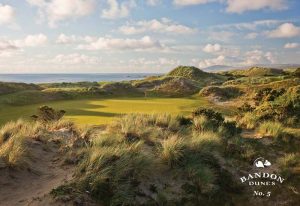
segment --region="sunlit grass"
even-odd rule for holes
[[[21,106],[2,106],[0,109],[0,125],[12,120],[15,120],[21,117],[28,118],[33,114],[35,114],[37,108],[42,105],[47,105],[56,109],[62,109],[66,111],[66,117],[73,120],[77,123],[85,125],[106,124],[122,114],[135,113],[144,113],[148,114],[157,113],[167,113],[176,115],[179,114],[187,114],[196,107],[202,106],[204,107],[209,105],[209,102],[202,98],[117,98],[113,99],[103,99],[81,100],[77,100],[59,101],[40,104]]]

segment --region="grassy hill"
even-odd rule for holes
[[[269,68],[257,67],[253,67],[248,69],[242,70],[237,70],[226,72],[227,73],[237,76],[255,77],[272,76],[279,76],[284,74],[284,71],[280,69]]]
[[[1,82],[0,83],[0,95],[13,93],[15,92],[27,90],[40,90],[41,88],[40,86],[33,84],[19,83]]]
[[[183,77],[189,79],[200,82],[206,82],[204,83],[212,82],[210,83],[219,82],[220,80],[224,80],[224,77],[220,75],[211,73],[205,72],[195,67],[191,66],[179,66],[167,74],[167,76],[179,77]]]

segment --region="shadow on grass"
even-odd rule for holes
[[[91,111],[80,109],[66,109],[66,116],[70,115],[71,116],[90,116],[107,117],[113,117],[121,114],[117,113],[106,112],[96,111]]]

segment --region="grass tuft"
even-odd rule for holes
[[[265,137],[269,137],[280,138],[282,136],[284,132],[284,128],[282,124],[278,122],[267,121],[260,124],[258,130],[259,134],[260,134]]]
[[[183,139],[175,135],[172,136],[162,141],[161,145],[162,147],[161,152],[161,156],[162,160],[168,164],[171,167],[179,163],[180,159],[183,157],[184,153],[184,144]]]

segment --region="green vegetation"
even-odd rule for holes
[[[8,83],[0,82],[0,95],[13,93],[16,92],[26,90],[40,90],[41,88],[37,85],[33,84],[17,83]]]
[[[264,122],[259,125],[258,132],[263,136],[270,137],[279,138],[283,135],[284,129],[281,123],[277,122],[273,122],[267,121],[269,122]]]
[[[146,92],[146,96],[156,96],[175,97],[183,97],[188,95],[192,95],[198,92],[201,88],[198,82],[184,78],[180,77],[176,77],[167,82],[155,87],[152,89]]]
[[[78,100],[58,101],[48,102],[47,105],[57,109],[66,111],[66,118],[70,119],[80,124],[90,124],[88,125],[104,124],[108,123],[121,114],[133,113],[159,113],[182,114],[186,114],[194,108],[200,105],[204,107],[209,106],[210,103],[206,100],[202,98],[133,98],[113,98]],[[11,120],[15,120],[20,117],[27,118],[36,113],[36,109],[45,103],[37,104],[21,106],[6,106],[0,108],[0,125]]]
[[[284,73],[284,71],[280,69],[267,68],[257,67],[253,67],[248,69],[242,70],[237,70],[226,72],[223,73],[230,74],[236,76],[256,77],[271,76],[276,76],[283,75]]]
[[[161,204],[165,201],[174,204],[184,204],[209,202],[217,204],[222,198],[226,198],[226,194],[221,192],[229,181],[232,189],[237,186],[230,177],[224,179],[219,175],[225,171],[221,168],[220,163],[216,158],[217,154],[222,156],[222,151],[217,149],[227,142],[222,140],[221,135],[212,131],[209,131],[205,133],[194,131],[192,127],[180,126],[178,118],[167,115],[139,115],[131,114],[120,119],[108,126],[105,132],[91,139],[91,145],[86,149],[85,156],[80,164],[77,176],[77,189],[85,191],[89,191],[94,199],[105,205],[118,205],[121,203],[126,205],[153,204]],[[218,150],[213,150],[207,149],[209,145]]]
[[[226,78],[228,77],[221,75],[212,73],[208,73],[201,70],[195,67],[189,66],[179,66],[167,74],[167,76],[176,77],[182,77],[187,79],[196,81],[202,86],[220,84],[228,79]]]
[[[194,67],[181,67],[175,69],[165,76],[151,77],[141,80],[126,82],[90,82],[31,85],[22,85],[22,89],[8,90],[0,95],[0,139],[0,178],[11,178],[1,173],[2,171],[17,172],[20,168],[29,173],[36,173],[34,165],[41,164],[37,168],[51,168],[54,156],[60,159],[59,164],[76,171],[71,179],[56,188],[52,188],[51,196],[58,202],[83,205],[95,204],[102,205],[256,205],[258,200],[249,195],[249,188],[239,184],[240,175],[253,170],[253,161],[258,157],[264,157],[272,162],[272,171],[281,175],[288,181],[278,187],[270,187],[273,199],[260,199],[262,205],[274,205],[279,200],[294,205],[298,204],[300,181],[299,176],[300,160],[299,156],[300,132],[300,80],[296,70],[279,70],[254,67],[247,70],[223,72],[218,74],[206,73]],[[7,87],[15,87],[9,82]]]
[[[236,98],[242,95],[243,93],[240,88],[231,86],[225,86],[220,87],[214,86],[210,86],[202,89],[199,94],[204,97],[211,97],[220,101],[223,101],[231,99]]]
[[[17,167],[22,168],[29,167],[28,163],[29,159],[28,151],[26,147],[26,142],[28,138],[35,138],[41,130],[41,125],[38,123],[34,123],[26,121],[20,119],[15,122],[10,122],[1,128],[0,133],[0,161],[2,160],[7,166],[12,167]]]

